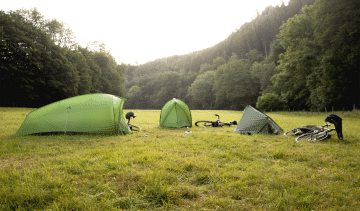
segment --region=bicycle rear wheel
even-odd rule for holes
[[[200,126],[197,124],[203,124],[203,126],[212,126],[212,121],[197,121],[196,123],[195,121],[195,126]]]
[[[328,138],[329,137],[329,133],[326,131],[318,133],[317,133],[312,141],[312,142],[321,141],[322,141]]]

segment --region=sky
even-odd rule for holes
[[[97,41],[99,43],[104,43],[118,64],[122,63],[136,65],[175,55],[186,54],[211,47],[227,38],[233,32],[240,28],[245,22],[249,22],[256,17],[257,11],[261,13],[266,7],[279,5],[284,1],[286,6],[289,0],[180,0],[102,0],[98,1],[68,0],[57,1],[49,0],[0,0],[0,10],[7,11],[23,8],[29,10],[35,7],[49,20],[55,19],[68,24],[75,35],[75,40],[81,47],[86,47],[89,42]]]

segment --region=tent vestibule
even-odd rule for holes
[[[283,132],[283,131],[280,126],[275,123],[275,121],[270,118],[270,117],[254,108],[252,106],[248,105],[243,111],[243,115],[239,122],[237,126],[235,127],[234,132],[238,132],[238,133],[247,135],[256,134],[278,134]]]

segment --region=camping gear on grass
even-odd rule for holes
[[[334,114],[330,114],[327,118],[326,116],[325,122],[327,122],[333,124],[334,124],[337,135],[340,140],[343,140],[342,127],[342,118],[341,118],[338,116]]]
[[[342,118],[334,114],[330,114],[325,120],[325,125],[323,126],[318,126],[310,125],[294,128],[291,130],[284,133],[285,136],[290,136],[294,135],[298,136],[295,140],[295,141],[299,142],[305,140],[309,142],[322,141],[328,139],[330,139],[332,135],[330,134],[332,131],[336,131],[337,135],[340,140],[343,140],[342,127]],[[335,128],[329,129],[325,127],[327,127],[332,126],[328,123],[334,124]]]
[[[127,120],[127,124],[131,131],[141,131],[141,128],[135,125],[130,124],[130,121],[131,117],[134,118],[137,116],[131,111],[129,112],[125,115],[125,117],[128,121]]]
[[[322,129],[321,127],[314,125],[305,125],[307,126],[302,126],[297,128],[293,128],[293,129],[284,133],[285,136],[289,136],[296,135],[298,136],[309,133],[313,133],[317,131],[321,131]]]
[[[192,117],[191,112],[188,106],[182,101],[178,99],[173,98],[173,99],[167,102],[163,107],[160,114],[160,121],[159,126],[164,127],[171,127],[176,128],[187,127],[191,127],[192,125]]]
[[[248,105],[243,111],[243,115],[238,124],[233,131],[242,134],[246,135],[257,134],[277,134],[282,133],[283,130],[282,130],[280,126],[275,123],[270,117],[254,108],[252,106]]]
[[[27,116],[15,135],[18,136],[32,134],[54,132],[73,132],[96,133],[108,133],[127,134],[131,132],[125,120],[122,108],[125,100],[109,94],[87,94],[66,99],[47,105],[30,112]]]

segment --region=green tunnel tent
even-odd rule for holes
[[[191,127],[192,125],[192,117],[191,112],[189,108],[183,101],[173,98],[173,99],[167,102],[163,107],[160,114],[160,121],[159,125],[162,127],[169,127],[176,128],[187,127]]]
[[[127,134],[131,132],[126,122],[122,109],[125,100],[109,94],[87,94],[66,99],[41,107],[29,113],[15,135],[18,136],[33,134],[55,132],[73,132],[96,133],[104,133]]]
[[[243,111],[243,115],[239,122],[237,126],[235,127],[234,132],[238,132],[238,133],[247,135],[254,134],[278,134],[283,132],[282,128],[278,125],[270,117],[254,108],[252,106],[248,105]]]

